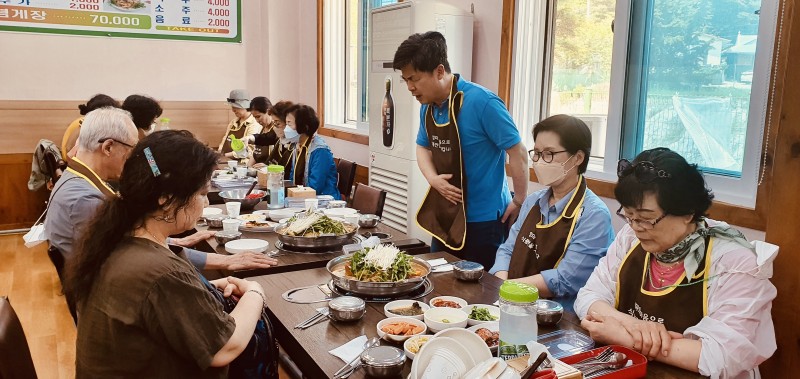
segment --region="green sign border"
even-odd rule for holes
[[[171,40],[180,40],[203,41],[219,42],[242,43],[242,6],[241,8],[242,0],[236,0],[237,4],[237,32],[236,36],[231,38],[219,37],[209,37],[163,34],[132,33],[128,32],[110,32],[86,30],[59,29],[21,26],[10,26],[0,25],[0,31],[41,33],[48,34],[79,35],[132,38]]]

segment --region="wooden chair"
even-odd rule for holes
[[[359,183],[357,183],[352,198],[352,208],[356,209],[363,214],[374,214],[379,217],[381,216],[384,206],[387,193],[386,191],[382,190]]]
[[[337,163],[337,171],[339,175],[338,183],[337,187],[342,196],[345,200],[350,197],[355,177],[357,165],[355,163],[345,159],[339,159]]]
[[[37,378],[30,351],[22,326],[12,306],[6,297],[0,297],[0,358],[0,378]]]

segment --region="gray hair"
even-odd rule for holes
[[[98,141],[104,138],[108,138],[127,143],[136,142],[130,140],[131,136],[136,134],[136,128],[132,120],[132,116],[129,112],[122,109],[111,107],[104,107],[89,112],[85,117],[81,125],[79,137],[77,143],[80,149],[91,152],[97,150],[101,145]]]

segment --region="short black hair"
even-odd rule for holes
[[[289,110],[287,114],[294,114],[296,127],[298,133],[307,135],[309,137],[313,136],[319,128],[319,120],[314,109],[307,105],[301,104],[297,104]]]
[[[268,109],[273,106],[268,98],[263,96],[259,96],[253,98],[250,103],[249,111],[255,110],[260,112],[266,114]]]
[[[581,175],[586,172],[590,156],[592,139],[591,132],[587,125],[579,118],[563,114],[559,114],[547,118],[534,125],[532,133],[535,141],[539,133],[545,131],[549,131],[559,135],[560,143],[572,156],[579,151],[583,151],[585,155],[583,162],[578,167],[578,171]]]
[[[417,71],[432,73],[441,63],[447,73],[452,72],[447,57],[447,47],[445,38],[441,33],[434,31],[430,31],[422,34],[417,33],[410,36],[400,44],[394,55],[392,67],[396,70],[400,70],[409,64]]]
[[[158,102],[154,99],[150,97],[141,95],[129,95],[124,101],[121,107],[131,113],[134,124],[138,129],[149,130],[152,124],[157,117],[161,116],[163,110]]]
[[[107,95],[103,94],[96,94],[85,104],[80,104],[78,107],[81,115],[85,115],[94,110],[105,107],[110,107],[119,108],[120,106],[119,102],[111,97]]]
[[[277,117],[285,123],[286,114],[296,105],[290,101],[283,100],[279,102],[268,108],[267,113],[269,115],[273,115]]]
[[[678,216],[692,215],[694,221],[700,221],[705,215],[712,203],[714,195],[707,187],[702,173],[695,164],[690,164],[679,154],[667,148],[661,147],[643,151],[631,162],[634,166],[641,162],[650,162],[658,170],[663,170],[664,174],[644,181],[636,175],[635,170],[626,170],[618,180],[614,191],[617,201],[624,207],[631,207],[636,208],[641,206],[645,193],[652,193],[656,195],[658,205],[668,214]]]

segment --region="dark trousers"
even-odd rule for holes
[[[461,250],[455,251],[448,248],[437,239],[433,237],[431,245],[431,252],[437,252],[444,251],[449,253],[462,259],[479,263],[483,265],[485,270],[491,269],[495,261],[496,253],[500,245],[504,242],[507,237],[508,230],[505,224],[498,220],[493,221],[466,223],[466,238],[464,246]]]

